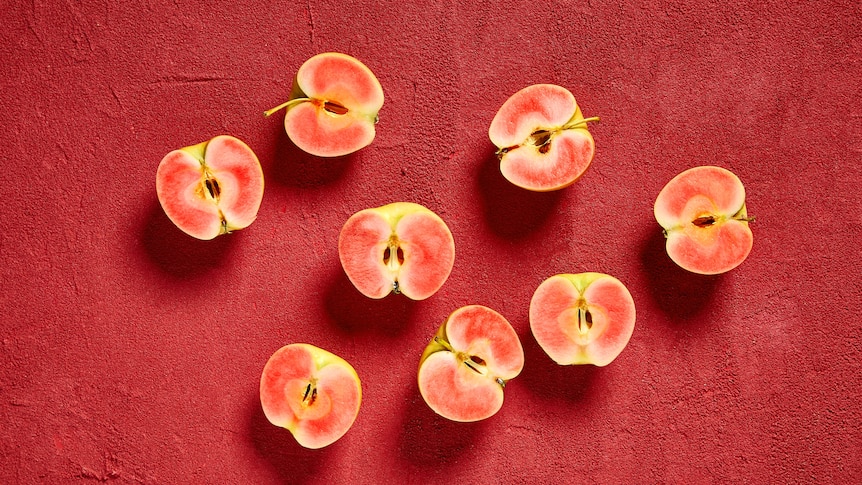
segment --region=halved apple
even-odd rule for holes
[[[310,344],[297,343],[283,346],[271,356],[263,370],[260,383],[260,400],[265,415],[272,424],[288,429],[300,445],[307,448],[316,449],[332,444],[347,432],[357,417],[361,401],[361,386],[359,378],[353,367],[340,357]]]
[[[265,116],[269,116],[283,108],[287,108],[284,123],[286,133],[297,147],[312,155],[331,157],[349,154],[369,145],[375,137],[375,124],[384,100],[382,88],[371,70],[358,60],[343,53],[328,52],[316,55],[306,61],[299,69],[288,101],[265,112]]]
[[[753,246],[753,237],[749,224],[752,219],[748,217],[745,201],[745,189],[738,177],[727,169],[713,166],[702,166],[689,169],[675,176],[660,192],[655,202],[654,213],[667,238],[666,250],[671,259],[681,267],[691,272],[709,275],[723,273],[736,267],[746,259]]]
[[[633,299],[626,287],[618,279],[605,274],[590,272],[578,274],[558,274],[547,279],[539,285],[532,298],[529,311],[531,330],[538,343],[551,358],[560,365],[585,364],[604,366],[613,361],[627,345],[633,332],[635,323],[635,307]]]
[[[219,235],[247,227],[255,220],[262,200],[264,185],[263,173],[256,155],[244,142],[232,136],[220,135],[206,142],[172,151],[163,158],[158,167],[156,177],[156,190],[160,204],[171,221],[184,232],[198,239],[209,240]]]
[[[405,202],[397,202],[380,207],[359,211],[349,218],[340,232],[338,246],[341,263],[349,279],[360,292],[371,298],[380,299],[392,292],[401,293],[414,300],[423,300],[434,294],[448,278],[454,264],[455,249],[452,234],[443,220],[430,210],[418,204]]]
[[[443,323],[421,356],[418,374],[418,384],[420,392],[429,407],[441,416],[456,421],[467,422],[485,419],[497,413],[502,406],[505,386],[507,382],[520,374],[524,364],[524,352],[516,332],[504,317],[492,309],[479,305],[470,305],[455,310]]]
[[[489,130],[490,140],[497,146],[501,172],[505,178],[517,186],[534,191],[548,191],[561,189],[574,183],[585,171],[595,155],[595,142],[587,128],[587,122],[598,121],[597,117],[585,119],[571,92],[560,86],[549,84],[536,84],[518,91],[507,100],[498,111],[492,121]]]

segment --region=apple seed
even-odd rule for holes
[[[310,382],[307,386],[303,398],[303,405],[307,407],[313,405],[316,399],[317,395],[317,388]]]
[[[347,114],[349,110],[342,105],[331,101],[325,101],[323,105],[325,111],[331,114],[336,115],[343,115]]]
[[[691,222],[696,226],[699,227],[705,227],[713,225],[716,221],[714,216],[710,215],[702,216],[695,219]]]
[[[218,202],[220,195],[220,189],[217,180],[213,178],[207,177],[205,180],[205,185],[208,192],[211,198]]]

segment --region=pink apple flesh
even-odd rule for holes
[[[552,360],[562,365],[581,364],[607,365],[619,355],[628,343],[633,332],[635,323],[635,306],[631,295],[625,286],[614,277],[599,273],[582,273],[578,274],[561,274],[550,277],[537,288],[531,301],[529,313],[531,330],[538,343]]]
[[[514,184],[532,191],[548,191],[561,189],[574,183],[587,169],[595,155],[595,142],[587,128],[587,123],[599,118],[585,119],[572,94],[563,87],[547,84],[538,84],[523,89],[508,99],[498,111],[491,123],[488,136],[498,149],[501,171],[505,178]]]
[[[505,384],[520,373],[524,364],[524,353],[518,336],[507,320],[498,313],[484,306],[470,305],[457,310],[450,315],[426,348],[420,360],[418,383],[421,395],[431,409],[441,416],[454,421],[467,422],[485,419],[497,413],[503,404]]]
[[[188,234],[199,239],[207,240],[229,232],[247,227],[255,220],[262,200],[264,183],[262,169],[256,156],[246,144],[234,137],[223,135],[203,143],[170,152],[162,160],[157,170],[156,181],[157,196],[163,209],[171,221],[179,228]]]
[[[731,172],[720,167],[704,166],[687,170],[676,176],[660,191],[654,206],[655,217],[667,236],[666,250],[671,259],[684,269],[701,274],[718,274],[731,270],[743,262],[751,251],[753,243],[745,201],[745,190],[740,180]]]
[[[426,299],[438,291],[448,277],[454,264],[454,239],[444,221],[430,210],[418,204],[403,202],[398,202],[381,207],[359,211],[348,219],[341,231],[338,244],[341,263],[349,279],[360,292],[371,298],[381,299],[394,291],[415,300]]]
[[[272,424],[288,429],[300,445],[314,449],[330,445],[344,435],[352,425],[357,417],[361,401],[361,387],[358,375],[350,364],[330,352],[308,344],[290,344],[276,351],[265,365],[260,382],[260,400],[265,415]]]

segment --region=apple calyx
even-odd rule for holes
[[[599,122],[600,118],[596,116],[587,118],[582,118],[578,110],[573,119],[562,126],[550,129],[539,128],[532,132],[524,143],[507,147],[502,147],[497,150],[496,155],[500,158],[507,153],[516,149],[522,146],[537,146],[540,153],[546,153],[550,150],[552,138],[559,133],[568,130],[583,128],[590,122]]]

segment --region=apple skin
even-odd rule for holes
[[[623,283],[611,276],[601,273],[589,272],[577,274],[560,274],[552,276],[541,283],[532,297],[529,312],[531,330],[538,343],[552,360],[561,365],[592,364],[598,366],[606,366],[614,360],[628,344],[635,326],[635,305],[631,295]]]
[[[248,145],[237,138],[227,135],[220,135],[202,143],[169,152],[160,162],[156,176],[156,192],[161,205],[167,216],[179,229],[198,239],[209,240],[219,235],[245,228],[255,220],[263,197],[264,183],[263,172],[257,157]]]
[[[301,446],[312,449],[317,449],[330,445],[342,437],[354,423],[359,411],[362,395],[360,379],[352,366],[343,359],[325,350],[309,344],[296,343],[285,346],[276,351],[267,362],[263,370],[260,383],[260,399],[265,416],[274,425],[288,429]]]
[[[579,179],[591,163],[595,154],[595,142],[587,127],[587,122],[598,121],[597,117],[585,119],[571,92],[560,86],[549,84],[536,84],[518,91],[503,104],[494,117],[489,128],[489,137],[498,150],[501,172],[505,178],[515,185],[531,191],[551,191],[565,188]]]
[[[488,418],[497,413],[503,404],[503,391],[507,382],[520,374],[524,364],[524,352],[516,332],[503,316],[491,309],[480,305],[469,305],[455,310],[443,323],[422,354],[417,377],[420,393],[430,408],[443,417],[457,422],[472,422]]]
[[[753,246],[753,237],[749,224],[752,219],[747,214],[744,186],[736,175],[724,168],[712,166],[701,166],[689,169],[677,175],[665,185],[656,198],[654,212],[657,221],[662,227],[667,238],[666,249],[669,256],[676,264],[690,272],[707,275],[721,274],[735,268],[747,258]]]
[[[333,157],[347,155],[367,146],[372,142],[376,134],[375,125],[384,100],[382,87],[372,71],[360,61],[348,55],[335,52],[326,52],[314,56],[306,61],[297,72],[288,101],[263,113],[268,116],[283,108],[287,108],[284,121],[285,132],[294,144],[307,153],[322,157]]]
[[[453,237],[445,222],[433,212],[422,205],[406,202],[395,202],[381,207],[362,210],[351,216],[341,230],[338,243],[339,257],[347,277],[359,291],[369,298],[380,299],[393,292],[403,294],[412,300],[423,300],[435,294],[448,278],[454,264],[455,250]]]

